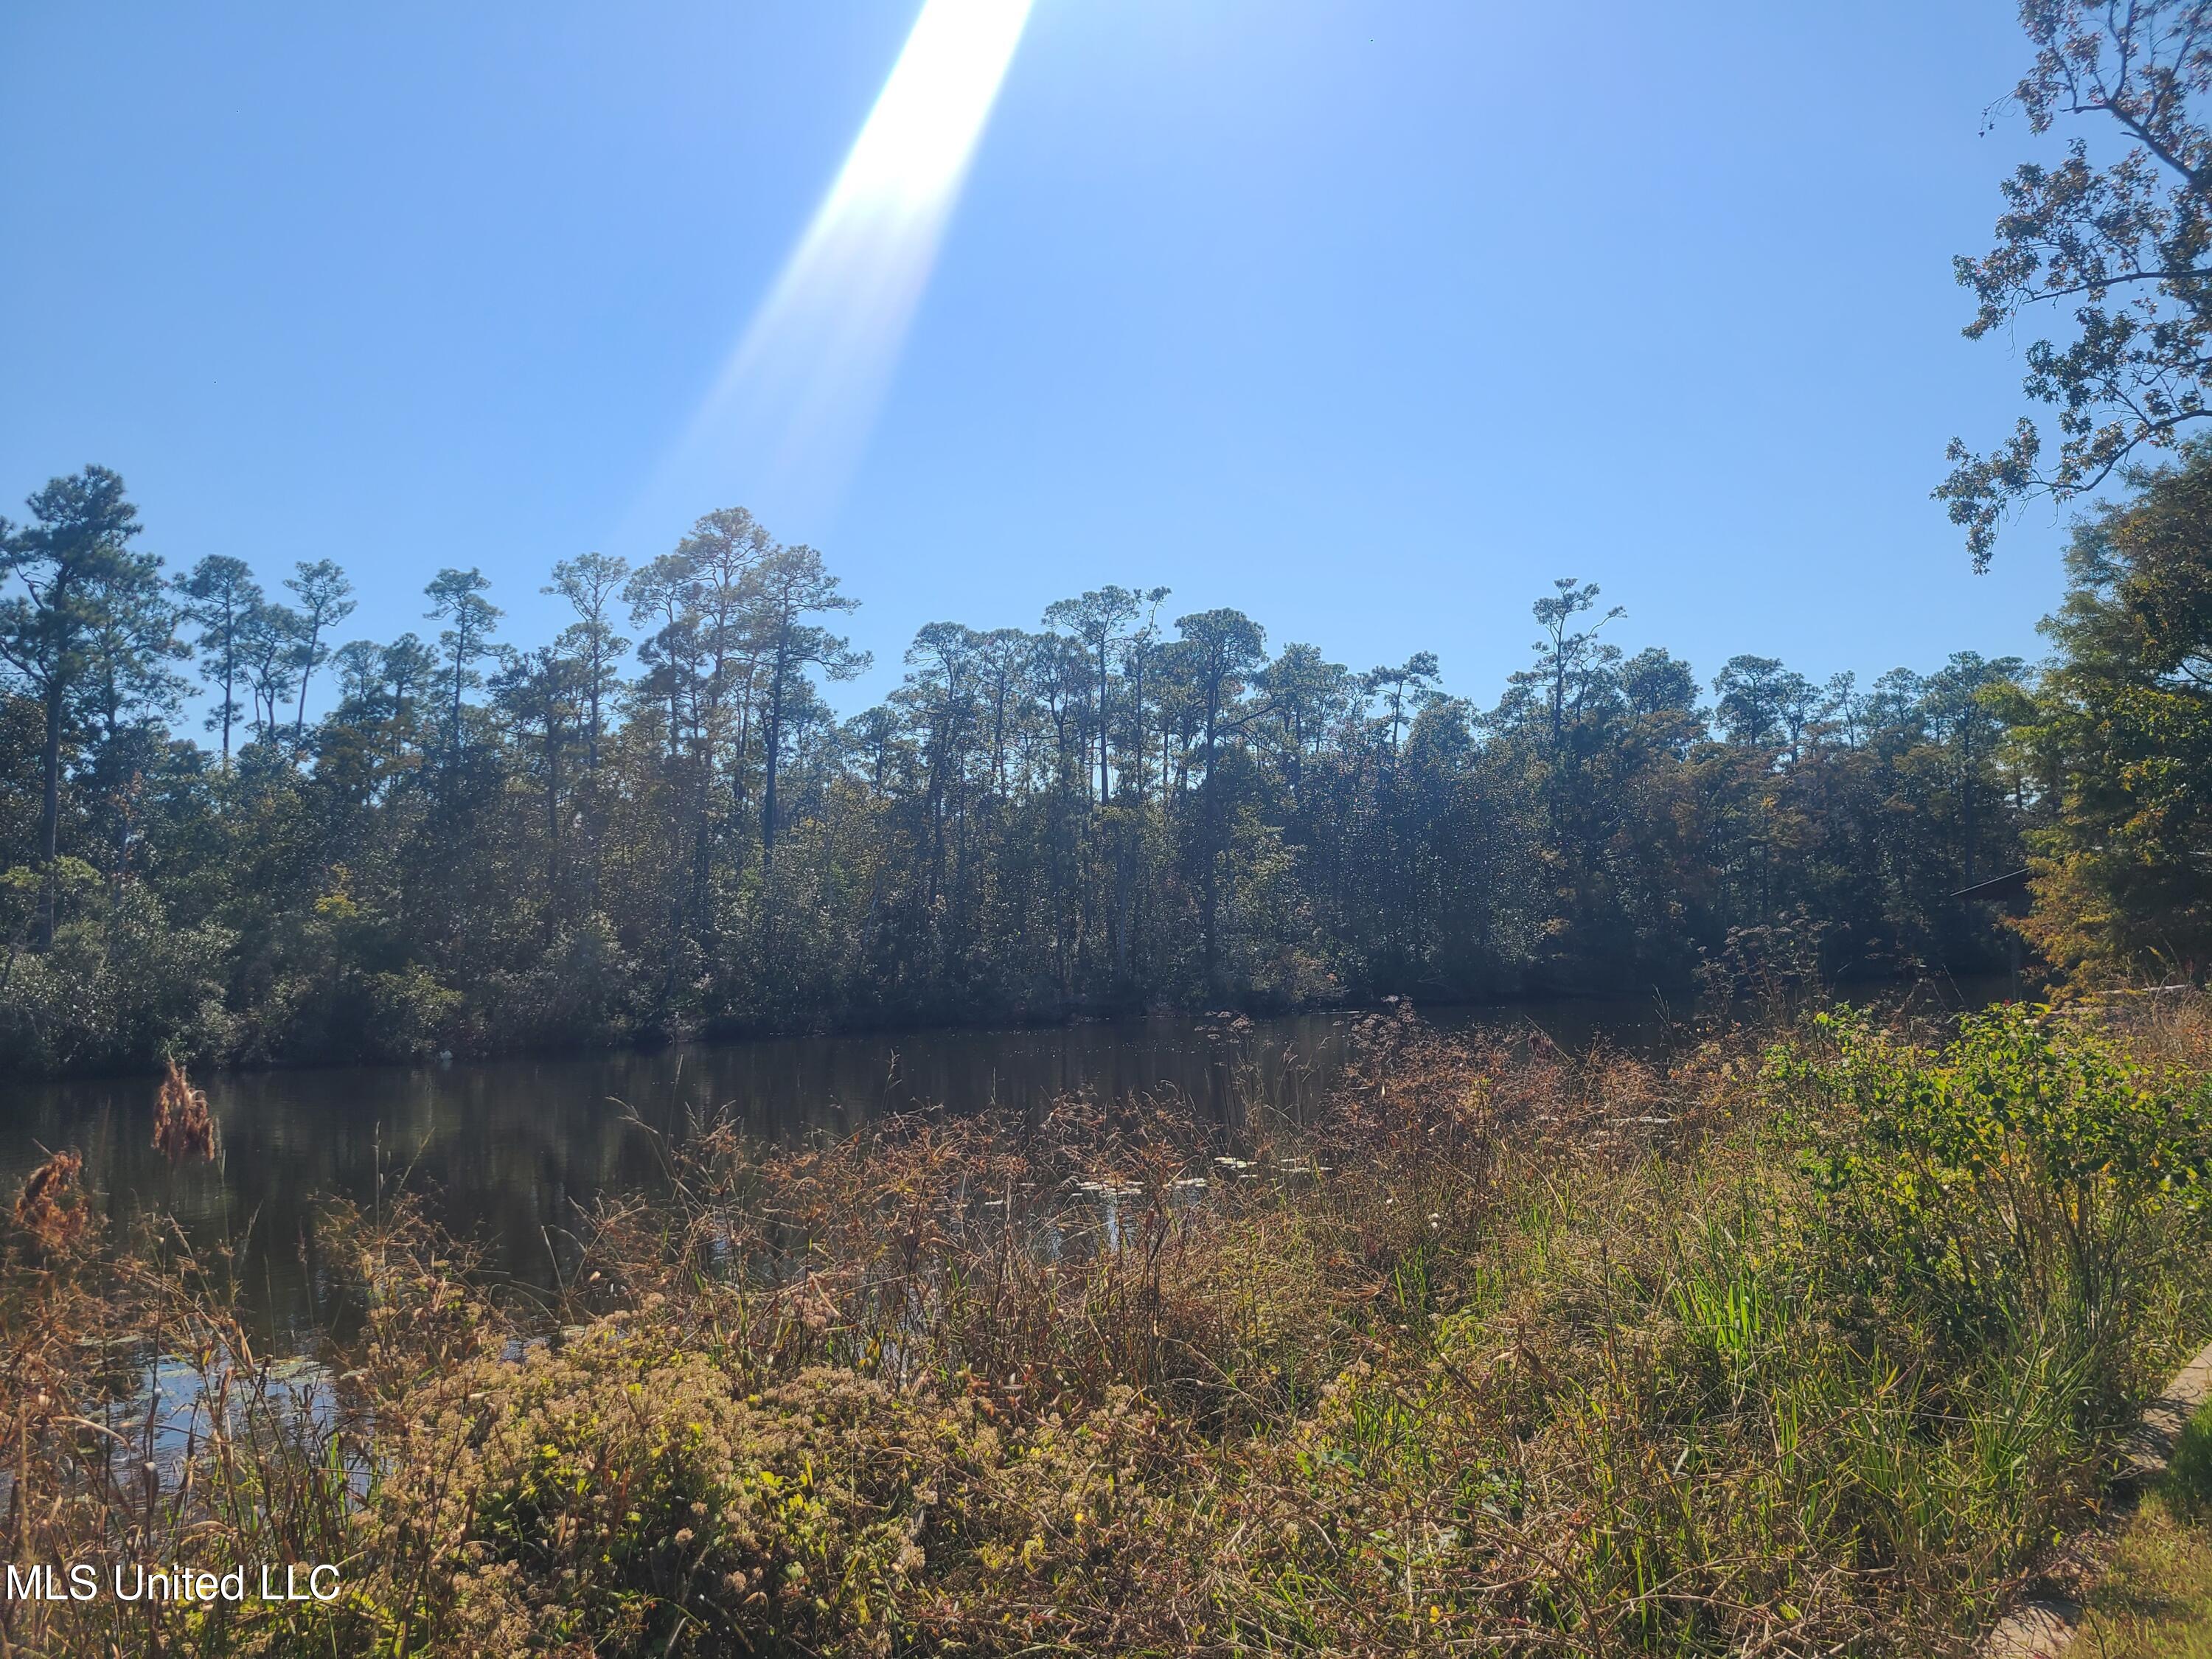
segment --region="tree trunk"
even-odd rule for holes
[[[302,664],[300,692],[295,716],[295,741],[296,746],[302,738],[304,727],[304,713],[315,652],[319,638],[319,626],[311,632]]]
[[[42,753],[43,779],[42,807],[39,847],[46,877],[41,898],[40,932],[42,948],[52,948],[58,924],[58,854],[60,749],[64,706],[64,686],[58,669],[50,679],[45,702],[45,730]]]
[[[771,872],[777,805],[777,785],[781,713],[787,667],[782,652],[779,651],[769,688],[769,706],[764,711],[764,778],[763,817],[763,883]]]
[[[740,702],[738,732],[731,771],[732,822],[741,824],[747,813],[747,792],[745,769],[750,751],[752,694],[749,675],[747,690]]]
[[[1962,733],[1963,763],[1960,779],[1964,839],[1964,884],[1970,887],[1975,884],[1975,814],[1973,763],[1971,725],[1967,725]]]
[[[1099,732],[1099,803],[1102,807],[1109,803],[1109,674],[1105,641],[1102,637],[1099,652],[1100,693],[1098,706]]]
[[[1210,689],[1206,706],[1204,743],[1205,775],[1201,808],[1201,834],[1202,956],[1205,981],[1209,994],[1216,988],[1218,976],[1218,795],[1214,769],[1218,692]]]
[[[549,840],[548,860],[548,881],[545,933],[549,945],[555,933],[557,906],[562,886],[559,810],[558,746],[553,721],[549,718],[547,724],[546,760],[548,780],[546,793],[547,823]]]
[[[228,769],[230,757],[232,725],[234,708],[235,644],[233,629],[227,623],[224,639],[224,660],[223,699],[222,713],[222,756],[224,767]]]

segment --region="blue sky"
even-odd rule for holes
[[[916,15],[916,0],[582,4],[9,6],[0,15],[0,500],[94,459],[122,471],[170,563],[231,552],[274,581],[298,558],[337,558],[363,596],[346,637],[425,631],[420,587],[441,565],[482,566],[517,643],[549,636],[558,618],[538,589],[553,561],[594,547],[648,557],[710,507],[749,504],[781,538],[816,544],[862,605],[851,629],[879,666],[836,701],[850,710],[888,690],[913,630],[930,620],[1035,626],[1046,603],[1106,581],[1173,586],[1169,614],[1227,604],[1358,669],[1433,648],[1452,690],[1492,701],[1534,638],[1527,605],[1555,574],[1594,580],[1629,611],[1613,637],[1676,649],[1706,678],[1735,652],[1778,654],[1806,673],[1937,666],[1949,650],[2036,653],[2034,623],[2058,596],[2061,526],[2045,508],[2014,525],[1981,579],[1929,492],[1954,432],[1985,443],[2010,428],[2026,339],[1968,343],[1949,257],[1987,245],[2001,177],[2031,146],[2017,119],[1982,129],[2027,55],[2005,0],[1497,6],[1482,0],[1036,0],[864,453],[836,501],[786,500],[744,453],[717,459],[680,512],[640,507],[845,158]]]

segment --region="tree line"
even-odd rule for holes
[[[1814,683],[1771,658],[1736,656],[1703,688],[1688,664],[1657,647],[1624,653],[1595,585],[1563,578],[1534,601],[1535,647],[1489,707],[1446,691],[1435,653],[1357,671],[1231,608],[1177,613],[1167,587],[1103,586],[1049,605],[1035,629],[930,623],[914,635],[901,684],[881,704],[841,720],[823,690],[869,665],[836,628],[854,604],[815,549],[778,543],[742,508],[707,514],[672,550],[638,567],[593,552],[552,565],[546,585],[574,617],[550,641],[515,644],[481,571],[444,569],[424,589],[424,633],[341,641],[353,590],[330,561],[302,562],[277,586],[221,555],[173,574],[138,545],[138,515],[114,472],[92,466],[32,495],[24,522],[0,526],[11,591],[0,607],[0,902],[7,904],[0,1041],[18,1067],[135,1066],[165,1054],[246,1061],[374,1058],[885,1022],[1045,1018],[1158,1006],[1281,1008],[1394,994],[1438,999],[1729,988],[1753,980],[1875,977],[2002,967],[2010,946],[1991,908],[1954,894],[2014,866],[2055,785],[2014,743],[2024,665],[1961,652],[1936,671]],[[205,694],[185,730],[189,673]]]

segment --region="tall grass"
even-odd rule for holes
[[[1668,1061],[1437,1036],[1405,1013],[1368,1021],[1349,1078],[1316,1121],[1209,1126],[1166,1104],[1066,1103],[1041,1118],[916,1116],[794,1152],[770,1152],[712,1123],[661,1146],[669,1194],[605,1205],[576,1222],[581,1258],[555,1308],[507,1304],[409,1206],[347,1232],[362,1333],[305,1367],[255,1352],[231,1306],[232,1262],[194,1256],[177,1237],[18,1239],[4,1270],[9,1547],[15,1560],[338,1561],[346,1593],[332,1604],[5,1606],[6,1638],[21,1653],[1796,1653],[1936,1651],[1962,1644],[2112,1474],[2130,1406],[2211,1322],[2196,1183],[2205,1166],[2206,1013],[2198,1006],[2095,1021],[2006,1011],[1942,1038],[1845,1019],[1706,1042]]]

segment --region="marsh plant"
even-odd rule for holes
[[[2130,1408],[2212,1322],[2203,1284],[2207,1008],[2166,1000],[2152,1013],[2002,1010],[1938,1032],[1846,1016],[1686,1041],[1669,1059],[1564,1054],[1540,1039],[1445,1041],[1402,1009],[1368,1019],[1345,1082],[1315,1120],[1206,1123],[1167,1102],[1067,1102],[1038,1116],[921,1115],[796,1149],[767,1149],[713,1121],[661,1140],[666,1191],[573,1216],[562,1291],[549,1306],[494,1283],[412,1203],[334,1219],[359,1328],[305,1359],[258,1352],[232,1299],[251,1256],[195,1255],[177,1233],[14,1243],[4,1273],[9,1544],[14,1559],[341,1562],[346,1593],[332,1604],[8,1606],[12,1650],[42,1654],[1816,1653],[1961,1650],[2061,1530],[2103,1499]]]

